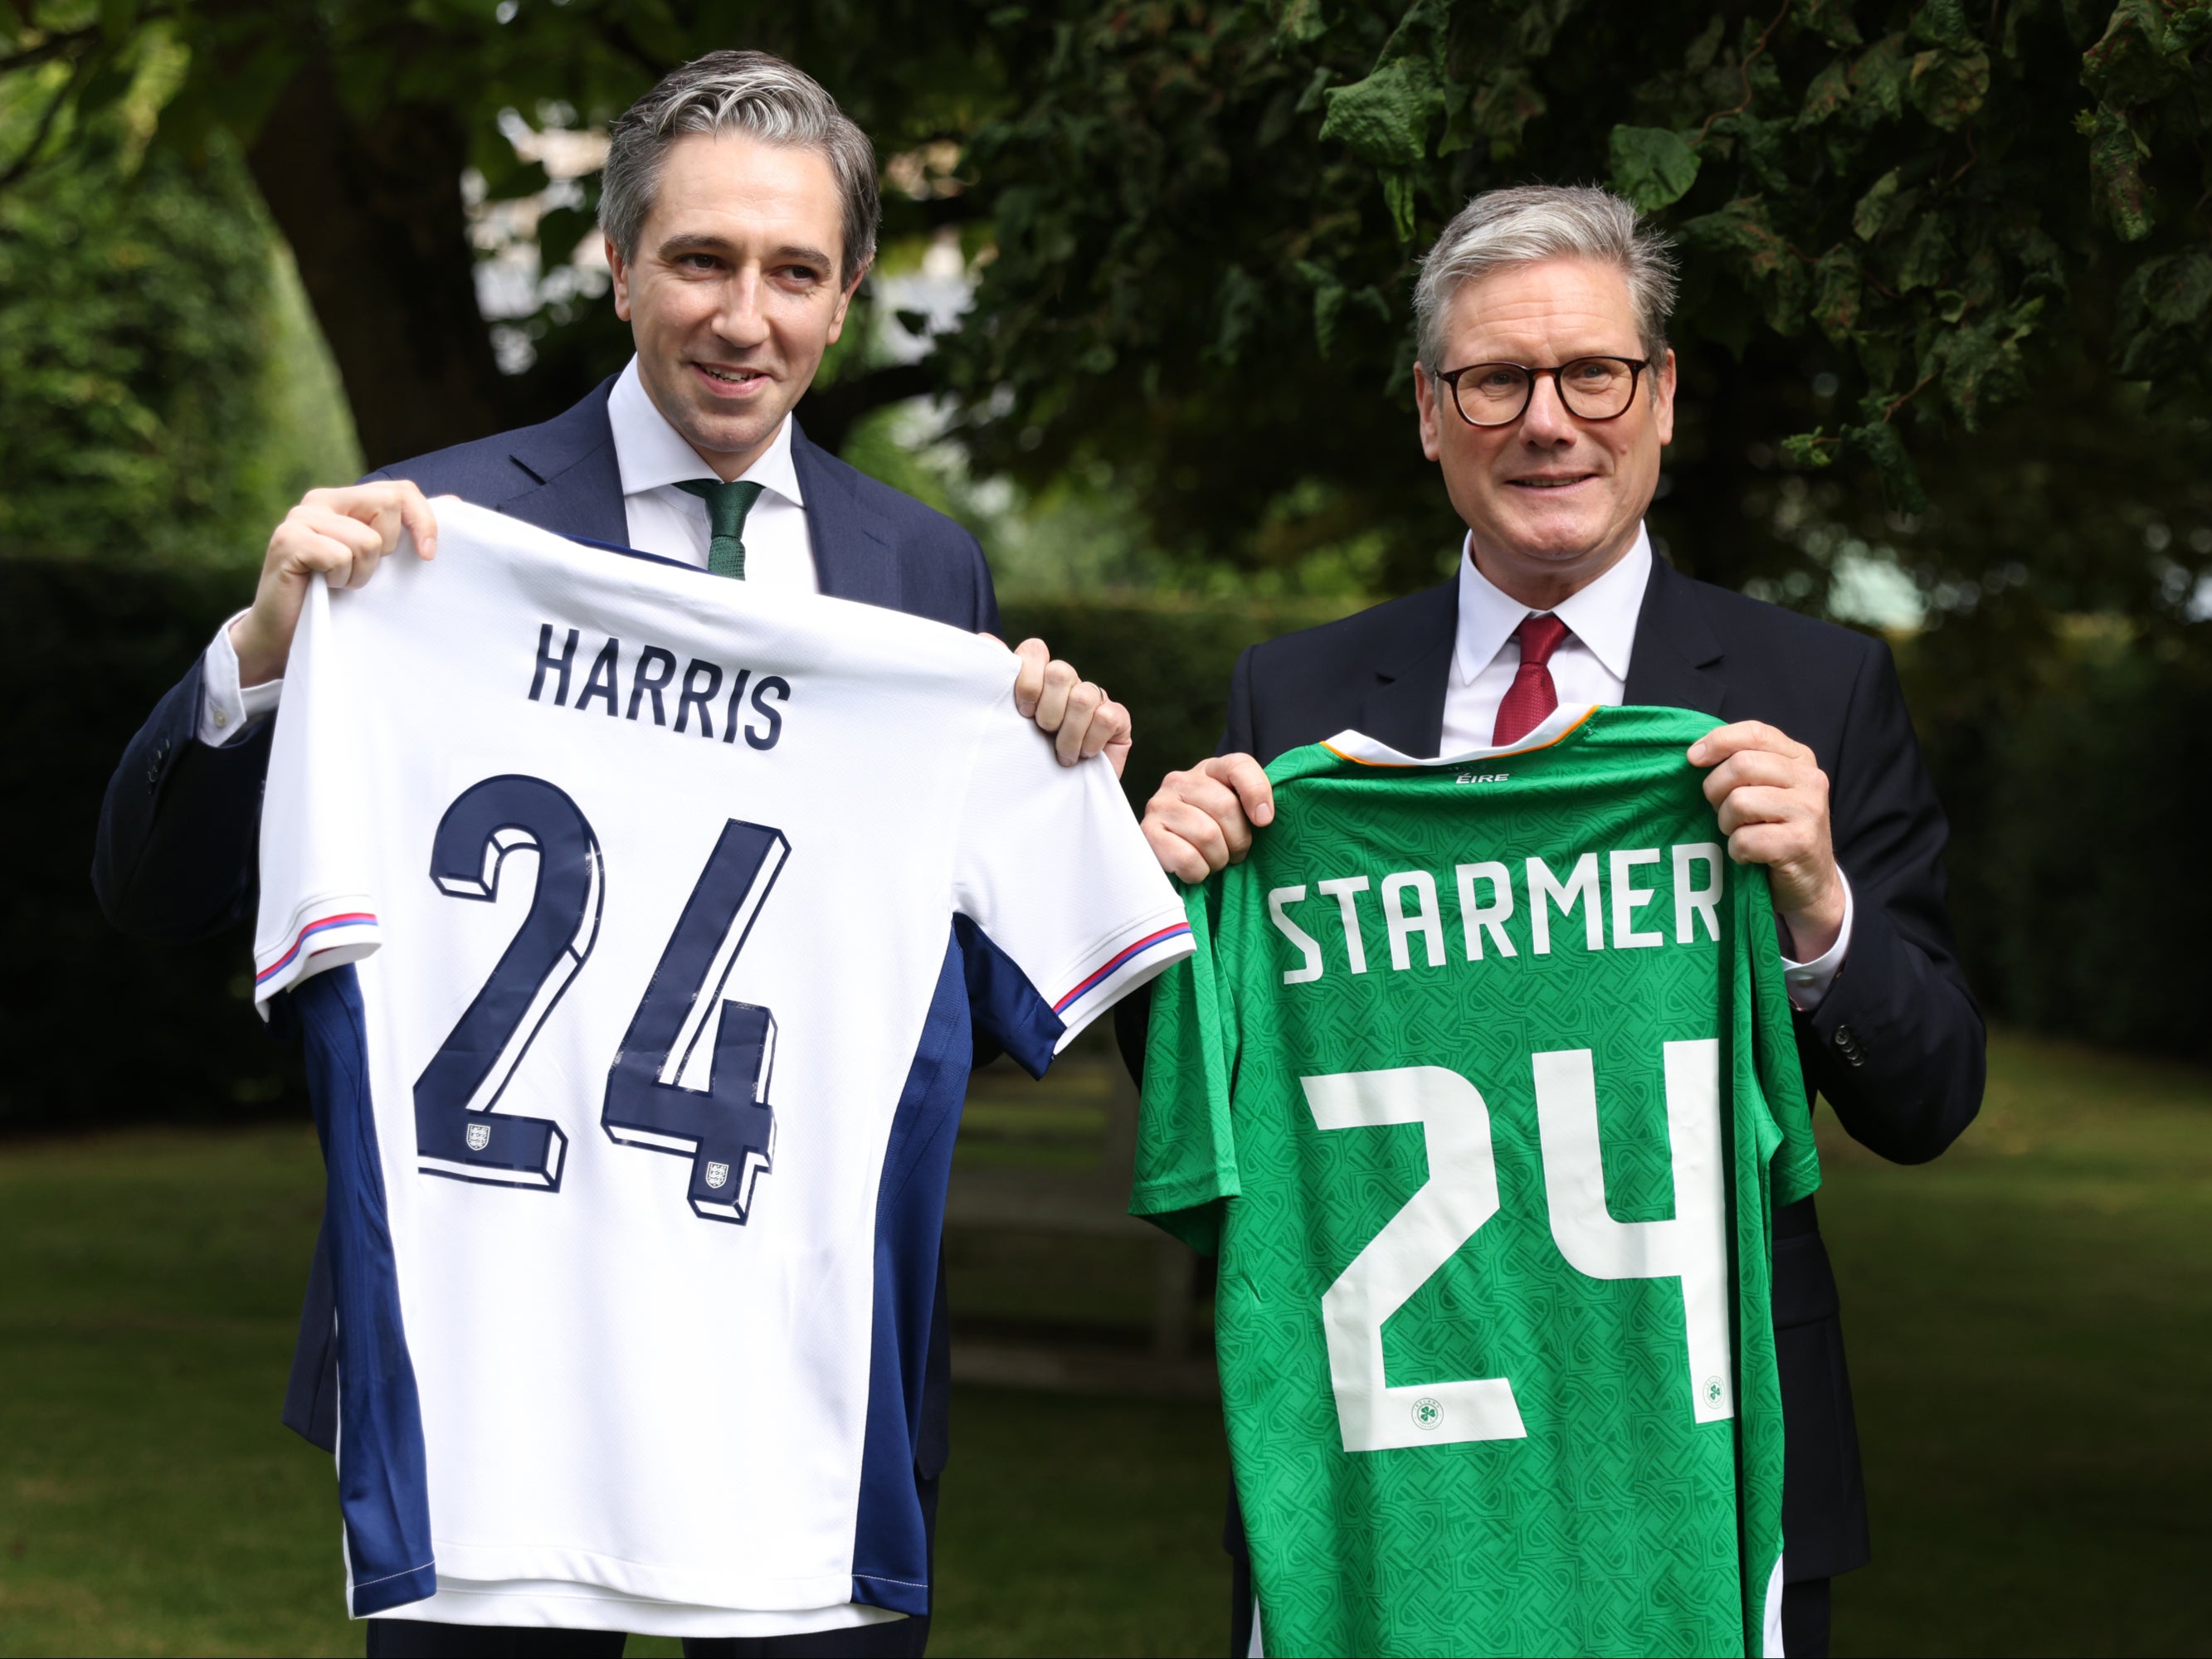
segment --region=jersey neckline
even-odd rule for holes
[[[1593,703],[1558,707],[1525,736],[1509,744],[1468,749],[1427,760],[1411,757],[1356,730],[1347,729],[1322,741],[1320,746],[1341,759],[1364,766],[1391,769],[1443,768],[1475,761],[1492,760],[1548,748],[1561,743],[1587,723],[1602,705]]]

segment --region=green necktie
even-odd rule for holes
[[[744,580],[744,549],[741,532],[750,508],[765,487],[758,483],[743,480],[726,483],[710,480],[681,481],[677,487],[703,500],[708,507],[711,529],[708,569],[710,574]]]

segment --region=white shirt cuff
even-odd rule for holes
[[[221,625],[203,658],[202,697],[198,712],[197,738],[210,747],[220,747],[243,738],[258,721],[274,711],[281,700],[283,681],[281,678],[251,687],[241,687],[240,665],[230,636],[231,627],[246,613],[243,610]]]
[[[1829,992],[1844,961],[1851,939],[1855,909],[1852,891],[1847,877],[1838,869],[1845,896],[1844,912],[1837,939],[1831,948],[1813,963],[1801,963],[1783,956],[1785,985],[1792,1006],[1802,1012],[1814,1012]]]

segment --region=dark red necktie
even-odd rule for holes
[[[1501,747],[1518,741],[1538,726],[1558,705],[1557,691],[1547,662],[1570,630],[1555,615],[1541,614],[1527,617],[1515,632],[1520,646],[1520,661],[1514,680],[1498,705],[1492,744]]]

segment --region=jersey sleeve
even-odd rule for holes
[[[1769,1160],[1774,1202],[1784,1206],[1812,1195],[1820,1184],[1819,1158],[1812,1130],[1808,1099],[1797,1054],[1795,1025],[1788,996],[1770,890],[1762,871],[1744,866],[1738,870],[1739,922],[1750,957],[1750,1024],[1759,1087],[1778,1139]]]
[[[310,586],[288,664],[284,701],[273,738],[260,824],[258,911],[254,939],[255,1001],[265,1016],[269,1000],[313,974],[369,955],[380,943],[375,899],[370,890],[364,827],[372,816],[361,786],[362,757],[343,665],[343,642],[332,628],[328,586],[319,575]]]
[[[971,1014],[1035,1075],[1090,1023],[1191,950],[1190,931],[1172,885],[1149,848],[1109,763],[1100,757],[1063,768],[1047,738],[1013,710],[1010,683],[1006,697],[986,718],[972,764],[956,854],[953,907],[968,928]]]
[[[1150,1019],[1131,1210],[1206,1255],[1218,1252],[1224,1200],[1241,1193],[1230,1106],[1230,1086],[1235,1045],[1233,1003],[1221,993],[1207,901],[1219,884],[1186,890],[1186,913],[1194,937],[1194,953],[1167,971],[1154,990]]]

